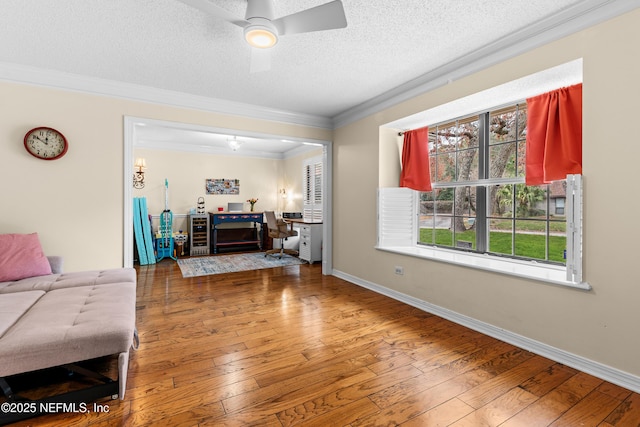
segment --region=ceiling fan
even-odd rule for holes
[[[207,14],[224,20],[243,28],[245,38],[251,47],[251,63],[250,72],[260,72],[270,69],[270,55],[269,48],[273,47],[278,41],[278,36],[293,34],[343,28],[347,26],[342,0],[337,0],[282,17],[274,19],[274,0],[248,0],[247,9],[244,19],[237,17],[231,13],[207,0],[178,0]]]

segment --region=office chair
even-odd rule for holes
[[[287,223],[281,219],[276,219],[275,213],[272,211],[265,211],[264,213],[266,217],[269,237],[281,240],[281,244],[279,249],[272,249],[265,252],[265,257],[268,255],[274,255],[279,253],[279,258],[282,258],[284,253],[291,255],[297,256],[298,252],[294,250],[284,248],[284,241],[286,238],[298,235],[297,231],[290,229]]]

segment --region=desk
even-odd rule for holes
[[[256,245],[262,250],[264,229],[266,228],[263,224],[263,212],[210,212],[212,239],[212,246],[214,254],[218,253],[219,247],[224,247],[244,245]],[[229,223],[251,223],[253,227],[237,228],[218,228],[219,225]],[[227,231],[229,230],[242,230],[240,231]],[[228,234],[225,239],[224,233]],[[260,227],[256,227],[259,223]]]
[[[292,229],[294,224],[299,224],[300,230],[299,258],[305,260],[311,264],[316,261],[321,261],[322,257],[322,223],[307,222],[302,219],[292,218],[288,218],[283,220],[291,225]]]

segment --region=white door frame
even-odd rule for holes
[[[168,126],[175,126],[176,122],[162,121],[129,116],[124,116],[124,168],[124,187],[123,191],[124,199],[123,261],[124,267],[133,267],[134,248],[133,227],[133,151],[137,144],[136,125],[153,125],[164,124]],[[315,143],[322,144],[324,165],[323,170],[323,196],[323,219],[322,273],[326,275],[332,274],[332,183],[332,141],[311,140]],[[269,139],[278,138],[303,141],[309,141],[309,139],[294,138],[286,135],[260,134],[245,132],[247,136],[261,136]],[[213,132],[229,132],[229,129],[209,128]],[[234,135],[243,136],[243,131],[233,130]],[[190,125],[185,123],[180,123],[181,128],[188,129]],[[192,127],[202,131],[202,126],[193,125]]]

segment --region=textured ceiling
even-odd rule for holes
[[[564,21],[611,0],[343,0],[348,25],[346,29],[283,36],[272,52],[271,71],[249,74],[250,52],[242,37],[242,29],[231,24],[211,17],[176,0],[1,0],[0,5],[0,63],[17,64],[191,94],[211,98],[330,118],[439,68],[472,54],[475,50],[499,43],[562,14]],[[322,4],[328,0],[275,0],[275,12],[277,17]],[[246,7],[246,0],[209,0],[242,18]]]

